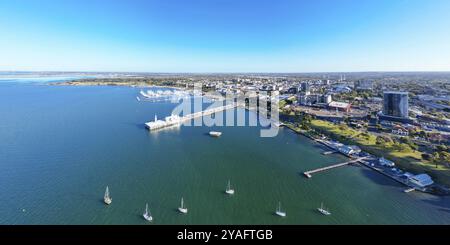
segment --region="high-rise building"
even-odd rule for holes
[[[301,91],[304,92],[310,92],[310,88],[308,82],[302,82],[300,88]]]
[[[358,91],[368,91],[373,89],[373,81],[369,80],[358,80],[354,82],[354,89]]]
[[[408,111],[409,107],[408,102],[408,92],[386,91],[385,93],[384,91],[383,111],[383,115],[386,116],[390,117],[403,118],[407,119],[408,117]]]

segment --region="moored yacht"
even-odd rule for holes
[[[179,212],[185,214],[189,211],[188,210],[184,205],[184,201],[182,197],[181,200],[181,204],[179,208],[178,209]]]
[[[230,180],[228,180],[228,184],[225,192],[226,194],[233,195],[235,193],[234,189],[231,188]]]
[[[146,205],[145,211],[143,215],[144,219],[150,222],[153,220],[153,219],[149,210],[148,209],[148,202]]]
[[[107,185],[106,190],[104,196],[104,203],[108,205],[110,205],[112,202],[112,198],[110,197],[109,190],[109,189]]]
[[[286,216],[286,212],[283,212],[281,209],[281,202],[279,202],[277,209],[275,213],[275,214],[279,216],[284,217]]]
[[[222,134],[222,132],[214,131],[210,131],[209,134],[210,136],[215,137],[220,137]]]
[[[321,207],[317,209],[321,214],[329,216],[327,215],[331,215],[331,213],[327,210],[324,208],[323,203],[321,203]]]

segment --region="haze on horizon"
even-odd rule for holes
[[[6,0],[0,2],[0,71],[87,71],[144,72],[191,72],[195,73],[262,72],[298,73],[303,72],[413,71],[450,71],[450,1],[444,0],[339,0],[335,1],[291,0],[270,1],[266,0],[218,0],[112,1],[100,0],[58,1],[47,0],[25,1]]]

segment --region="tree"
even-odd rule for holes
[[[431,160],[432,160],[432,155],[424,153],[422,154],[421,155],[421,156],[423,160],[428,160],[426,161]]]
[[[376,127],[378,131],[382,131],[383,129],[383,128],[380,124],[376,124]]]
[[[439,158],[439,154],[438,152],[434,152],[432,156],[432,162],[434,163],[436,168],[438,168]]]
[[[419,150],[419,146],[418,145],[414,143],[410,143],[409,146],[413,151],[414,152],[418,151]]]
[[[344,120],[344,121],[347,125],[348,123],[349,125],[350,119],[349,117],[345,117]]]
[[[446,145],[442,144],[440,146],[439,144],[436,148],[437,151],[439,152],[443,152],[447,151],[448,147]]]
[[[440,152],[440,158],[443,164],[447,167],[449,167],[450,161],[450,153],[448,152]]]

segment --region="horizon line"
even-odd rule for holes
[[[412,71],[403,71],[399,70],[395,71],[326,71],[290,72],[281,72],[283,71],[275,72],[253,72],[249,71],[243,72],[169,72],[143,71],[80,71],[71,71],[59,70],[61,71],[53,70],[0,70],[0,73],[62,73],[113,73],[136,74],[197,74],[321,74],[344,73],[354,73],[352,74],[361,73],[450,73],[450,70],[444,71],[445,70],[427,71],[422,70]]]

